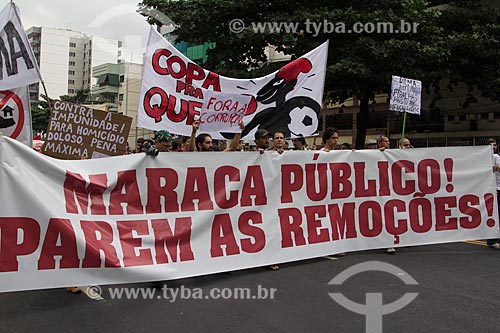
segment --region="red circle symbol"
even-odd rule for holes
[[[22,130],[24,126],[24,111],[23,104],[21,100],[18,95],[13,92],[9,90],[0,91],[4,96],[0,101],[0,110],[12,99],[17,106],[18,114],[18,120],[15,128],[13,132],[8,136],[14,139],[18,137]]]

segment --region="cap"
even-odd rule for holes
[[[368,145],[374,144],[377,144],[377,141],[374,139],[371,139],[367,140],[367,142]]]
[[[154,137],[154,141],[159,142],[169,142],[173,140],[172,136],[171,135],[168,131],[164,130],[160,130],[160,131],[155,132]]]
[[[262,137],[269,136],[272,134],[267,131],[268,130],[262,129],[260,129],[255,132],[255,138],[256,140]]]

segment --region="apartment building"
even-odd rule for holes
[[[90,36],[80,32],[66,29],[43,27],[32,27],[27,30],[27,35],[37,59],[49,97],[56,99],[63,95],[73,95],[78,89],[90,89],[95,82],[92,75],[93,67],[106,63],[118,63],[120,55],[121,42],[117,40],[98,36]],[[38,100],[41,93],[45,94],[40,84],[35,84],[30,87],[30,98],[34,101]]]
[[[93,68],[93,78],[95,83],[91,88],[92,100],[104,106],[100,108],[112,112],[117,112],[133,118],[128,140],[132,149],[134,149],[137,137],[143,137],[148,138],[152,136],[153,131],[148,130],[136,127],[136,121],[142,77],[142,64],[130,63],[122,63],[116,64],[110,63],[106,63]]]

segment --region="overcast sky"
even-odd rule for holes
[[[34,26],[43,26],[47,27],[69,29],[82,32],[87,34],[118,39],[123,42],[125,60],[130,61],[132,54],[134,62],[142,62],[142,54],[145,49],[149,27],[146,18],[136,12],[140,0],[20,0],[13,0],[20,10],[22,23],[25,29]],[[10,1],[0,0],[2,8]]]

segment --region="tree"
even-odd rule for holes
[[[33,103],[31,108],[32,126],[33,130],[38,131],[44,131],[47,129],[50,118],[50,110],[48,101],[49,99],[46,95],[41,94],[41,98],[37,103]],[[50,99],[50,100],[52,106],[55,100]]]
[[[73,103],[80,104],[87,102],[90,96],[90,92],[89,89],[77,89],[74,95],[66,95],[60,96],[60,100]]]
[[[216,42],[215,48],[207,51],[208,61],[204,66],[223,75],[246,77],[274,69],[259,66],[267,61],[263,49],[269,45],[277,46],[279,50],[296,58],[309,51],[326,40],[330,40],[325,96],[331,102],[341,102],[355,95],[360,102],[360,111],[358,115],[356,148],[363,148],[370,117],[369,104],[377,93],[390,92],[391,74],[422,80],[428,91],[432,90],[439,91],[441,79],[448,78],[452,84],[465,83],[472,89],[476,87],[486,96],[498,101],[500,94],[500,72],[497,58],[500,53],[500,38],[499,11],[469,0],[454,1],[390,0],[361,1],[355,0],[324,1],[316,0],[303,1],[293,0],[270,1],[248,0],[236,1],[222,0],[143,0],[140,6],[151,9],[143,12],[152,24],[157,22],[151,8],[164,13],[179,26],[174,32],[178,40],[193,43]],[[348,33],[359,22],[367,27],[390,22],[398,31],[403,21],[417,28],[409,33]],[[282,31],[277,33],[267,30],[259,33],[255,31],[257,22],[281,25]],[[247,27],[239,34],[232,33],[228,27],[233,19],[241,19]],[[339,28],[332,30],[313,31],[311,22],[323,24],[323,29],[329,21]],[[283,23],[289,23],[287,32]]]

